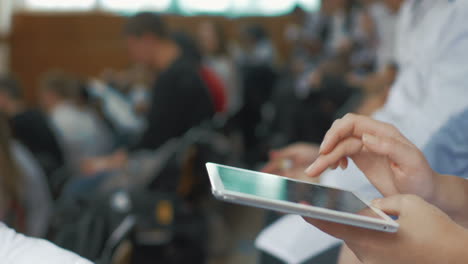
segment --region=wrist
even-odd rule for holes
[[[434,180],[434,187],[432,192],[428,201],[429,202],[436,206],[447,214],[458,224],[464,227],[468,227],[468,206],[468,182],[462,178],[454,176],[435,173]]]
[[[442,209],[445,200],[445,196],[443,194],[443,187],[444,175],[442,175],[434,171],[433,170],[432,182],[432,186],[426,196],[427,197],[423,197],[426,201],[434,205],[435,205],[444,211],[445,211],[443,207]]]
[[[465,263],[468,259],[468,251],[466,250],[466,246],[468,243],[468,230],[456,224],[453,232],[450,232],[451,236],[444,241],[442,238],[441,242],[443,242],[446,254],[442,254],[440,263],[453,263],[455,264],[460,263]]]

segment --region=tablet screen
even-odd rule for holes
[[[221,167],[217,167],[218,172],[225,190],[258,196],[263,198],[291,202],[309,204],[314,206],[343,212],[369,216],[375,218],[383,219],[351,192],[333,188],[298,182],[281,177],[249,171],[240,170],[232,168]]]

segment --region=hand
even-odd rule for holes
[[[327,233],[345,241],[346,245],[350,248],[363,263],[393,264],[426,263],[465,263],[468,258],[468,254],[464,245],[468,245],[468,231],[455,223],[444,213],[417,196],[409,195],[399,195],[377,200],[374,205],[389,214],[398,216],[399,229],[397,233],[388,233],[344,225],[320,220],[305,218],[305,220]]]
[[[435,180],[438,175],[432,170],[422,152],[399,132],[394,126],[365,117],[349,114],[342,119],[335,121],[331,128],[327,133],[320,149],[320,155],[317,159],[306,171],[308,175],[314,177],[319,175],[325,170],[330,167],[334,169],[341,165],[342,169],[347,167],[347,157],[350,157],[376,188],[385,196],[400,194],[415,194],[429,201],[433,200],[436,187]]]
[[[319,147],[315,145],[306,143],[296,143],[280,150],[272,151],[270,154],[270,160],[266,166],[262,170],[263,172],[280,175],[288,177],[294,177],[299,174],[303,174],[306,167],[311,163],[315,161],[318,156],[319,152]]]
[[[101,172],[119,169],[124,168],[127,163],[128,157],[126,151],[119,150],[110,156],[98,157],[84,160],[81,164],[81,172],[86,176],[91,176]]]

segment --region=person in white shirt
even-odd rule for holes
[[[431,1],[407,0],[401,10],[397,27],[396,57],[400,72],[391,90],[388,101],[385,106],[373,115],[377,120],[384,121],[394,125],[412,142],[418,147],[423,147],[433,133],[437,131],[450,117],[468,107],[468,101],[465,97],[468,93],[468,80],[466,76],[468,72],[468,54],[466,50],[468,43],[468,1]],[[369,182],[358,168],[351,162],[345,171],[333,171],[324,174],[321,179],[322,183],[333,186],[342,187],[359,192],[363,197],[371,199],[381,195]],[[311,159],[316,156],[315,147],[309,147],[308,152]],[[289,157],[279,154],[278,158],[284,159]]]
[[[9,228],[2,223],[0,223],[0,258],[2,263],[9,264],[32,264],[30,263],[39,264],[91,264],[91,262],[73,253],[60,248],[47,241],[39,239],[31,238],[25,236],[17,233],[13,230]]]
[[[53,125],[57,132],[57,136],[62,142],[69,164],[74,168],[78,167],[83,159],[107,154],[111,151],[112,143],[110,140],[110,133],[92,110],[85,107],[80,107],[77,105],[78,97],[78,86],[73,79],[63,72],[57,71],[46,74],[41,85],[41,100],[44,107],[48,113]]]
[[[204,21],[199,25],[198,34],[198,40],[203,56],[203,63],[215,72],[225,86],[228,100],[228,114],[235,114],[241,107],[241,93],[239,75],[236,69],[234,62],[229,53],[227,39],[224,33],[224,31],[221,25],[208,21]]]

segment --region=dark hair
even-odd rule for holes
[[[172,38],[177,44],[180,48],[185,58],[189,59],[193,62],[200,64],[202,61],[202,54],[199,47],[197,42],[188,34],[182,31],[178,31],[172,34]]]
[[[148,33],[156,36],[160,38],[169,38],[169,32],[166,25],[160,15],[153,13],[147,12],[143,12],[137,14],[129,19],[124,27],[124,34],[131,36],[136,36],[140,37],[141,36]]]
[[[0,92],[2,92],[6,93],[13,98],[18,99],[22,97],[21,89],[20,85],[18,81],[12,77],[8,76],[0,76]]]
[[[212,28],[214,32],[217,42],[217,46],[215,52],[216,55],[226,55],[228,54],[228,50],[227,46],[228,44],[227,37],[224,30],[223,26],[219,23],[214,22],[210,21],[207,21]]]
[[[256,42],[262,41],[263,40],[268,39],[268,34],[264,27],[258,24],[254,24],[252,25],[248,25],[244,30],[244,34],[248,37]]]
[[[56,94],[63,98],[75,100],[79,94],[79,85],[78,81],[68,74],[64,72],[57,70],[47,72],[47,73],[43,75],[41,82],[41,89],[44,90],[51,91]]]

